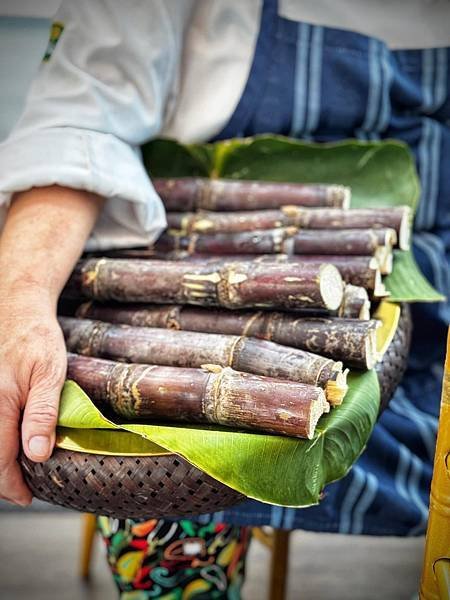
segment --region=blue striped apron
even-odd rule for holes
[[[409,144],[414,154],[422,185],[422,197],[416,218],[414,251],[424,273],[439,291],[450,297],[449,249],[450,245],[450,84],[449,68],[450,48],[392,51],[380,40],[351,32],[293,21],[279,16],[276,1],[266,0],[263,7],[261,26],[249,79],[234,114],[217,139],[223,139],[271,132],[313,141],[332,141],[354,137],[367,140],[397,138]],[[419,535],[425,531],[438,413],[446,331],[450,315],[449,304],[415,305],[413,311],[415,330],[408,372],[390,405],[376,426],[366,451],[344,479],[327,487],[321,505],[305,509],[290,509],[249,501],[236,508],[212,515],[214,521],[345,533],[383,535]],[[198,518],[206,522],[211,516],[203,515]]]

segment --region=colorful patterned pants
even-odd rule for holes
[[[245,561],[250,539],[250,528],[211,523],[204,525],[187,520],[176,522],[155,519],[144,522],[111,519],[99,516],[98,526],[106,544],[108,561],[120,593],[120,600],[147,600],[153,598],[164,600],[204,600],[223,599],[238,600],[244,579]]]

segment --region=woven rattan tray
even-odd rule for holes
[[[242,495],[212,478],[180,457],[174,454],[151,457],[131,457],[95,455],[60,449],[56,449],[50,459],[44,463],[33,463],[22,454],[20,459],[26,480],[35,497],[51,503],[81,511],[121,518],[156,518],[172,516],[184,516],[221,510],[244,500]],[[409,308],[403,305],[397,331],[377,370],[381,391],[381,411],[385,409],[405,371],[409,349],[411,333],[411,321]]]

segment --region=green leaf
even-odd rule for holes
[[[385,278],[384,282],[391,295],[387,300],[399,302],[414,302],[418,301],[427,302],[434,302],[445,301],[446,297],[437,292],[428,282],[419,269],[411,251],[394,251],[394,261],[395,267],[392,273]]]
[[[145,145],[142,149],[145,164],[151,175],[160,177],[203,175],[240,179],[259,179],[277,181],[338,183],[352,187],[352,207],[407,205],[414,209],[418,200],[420,189],[412,155],[406,145],[396,140],[370,142],[355,140],[323,144],[304,142],[283,137],[265,135],[256,137],[222,141],[214,144],[197,144],[183,145],[173,140],[156,140]]]
[[[102,453],[106,447],[111,454],[150,453],[160,454],[169,451],[178,454],[213,477],[248,496],[262,501],[289,506],[306,506],[318,503],[324,485],[344,476],[364,448],[376,420],[379,406],[379,389],[375,372],[351,375],[348,393],[342,406],[336,408],[320,420],[315,437],[310,441],[278,436],[228,430],[224,428],[114,423],[102,415],[85,394],[74,382],[67,382],[62,393],[58,433],[58,446],[82,450],[84,441],[86,451]],[[134,436],[138,439],[134,441],[129,436]],[[72,446],[75,439],[77,447]]]
[[[162,139],[156,140],[142,148],[143,159],[145,167],[151,176],[156,177],[175,177],[181,174],[192,176],[208,176],[212,169],[212,152],[199,146],[194,146],[192,152],[189,146],[184,146],[174,141]]]
[[[338,183],[352,187],[352,207],[365,207],[409,205],[415,211],[420,189],[413,158],[407,146],[400,141],[369,141],[349,140],[337,143],[323,144],[310,143],[277,136],[263,136],[222,141],[214,144],[196,144],[184,145],[172,140],[156,140],[142,147],[146,167],[153,176],[182,176],[197,175],[243,179],[257,179],[277,181]],[[410,253],[396,252],[393,274],[384,280],[392,301],[417,301],[434,302],[444,300],[424,278]]]

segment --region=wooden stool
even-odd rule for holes
[[[441,408],[430,498],[430,509],[426,540],[425,554],[420,591],[420,600],[450,600],[450,333],[447,342],[447,355],[444,374]]]

